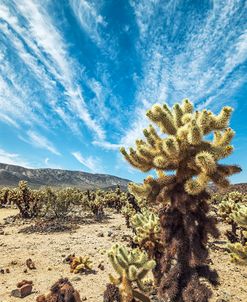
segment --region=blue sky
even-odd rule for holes
[[[15,0],[1,0],[0,5],[0,162],[36,168],[47,167],[80,170],[88,172],[112,174],[140,182],[146,175],[131,168],[124,161],[118,150],[120,145],[131,146],[135,139],[141,136],[142,129],[150,123],[143,114],[153,103],[166,102],[171,105],[188,96],[198,109],[206,107],[217,113],[224,104],[235,107],[231,125],[237,134],[234,140],[235,152],[226,162],[240,164],[243,169],[242,173],[232,178],[232,182],[247,182],[247,122],[246,78],[247,64],[247,1],[241,0],[216,1],[138,0]]]

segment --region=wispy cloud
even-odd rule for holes
[[[23,159],[22,158],[19,154],[13,153],[11,153],[0,148],[0,163],[3,163],[13,165],[18,165],[23,166],[29,168],[31,168],[29,163]]]
[[[66,44],[61,33],[55,25],[49,13],[47,4],[42,4],[38,1],[27,1],[29,0],[17,1],[4,1],[0,7],[1,28],[2,32],[9,41],[19,58],[20,69],[20,73],[24,73],[27,68],[33,77],[32,85],[25,85],[23,90],[26,94],[25,97],[16,100],[21,104],[29,100],[35,86],[38,89],[37,83],[43,86],[40,91],[43,93],[42,99],[47,98],[45,106],[52,109],[52,114],[57,114],[63,122],[67,124],[73,131],[78,131],[79,127],[75,124],[75,115],[77,118],[76,123],[80,120],[89,128],[92,133],[100,138],[104,137],[103,130],[96,120],[93,119],[87,107],[86,102],[79,84],[80,78],[78,78],[78,66],[76,61],[71,57]],[[4,82],[6,86],[13,73],[5,65],[2,72],[7,78]],[[11,81],[12,86],[8,85],[9,91],[14,93],[13,85],[17,85],[19,81],[18,77]],[[40,110],[34,113],[35,116],[40,116],[45,120],[47,112]],[[31,116],[21,111],[23,121]],[[27,74],[21,74],[23,80]],[[10,58],[6,57],[2,61],[7,60]],[[78,114],[74,115],[75,111]]]
[[[76,152],[72,152],[71,154],[84,166],[91,172],[96,173],[103,173],[103,168],[102,168],[100,159],[96,157],[88,156],[90,157],[85,157],[78,151]]]
[[[32,131],[27,131],[28,139],[29,140],[23,139],[27,142],[38,148],[45,149],[52,153],[56,155],[61,155],[61,154],[49,140],[45,137],[36,132]]]
[[[93,41],[100,45],[102,43],[102,39],[99,32],[99,28],[101,27],[105,27],[107,24],[103,17],[97,10],[96,3],[98,6],[100,1],[94,2],[95,1],[77,0],[70,0],[69,2],[74,14],[76,17],[80,25]]]
[[[206,104],[216,108],[230,102],[231,94],[245,82],[245,71],[242,67],[247,58],[247,37],[244,24],[244,14],[247,13],[247,8],[242,1],[231,1],[215,2],[204,9],[204,15],[197,12],[194,6],[186,5],[186,16],[181,14],[179,8],[183,2],[170,0],[164,3],[158,0],[144,0],[138,1],[130,0],[139,30],[139,38],[136,42],[136,49],[142,58],[142,73],[136,79],[137,90],[136,95],[136,108],[132,115],[136,117],[134,122],[123,137],[122,142],[128,145],[133,144],[134,138],[141,136],[141,131],[150,121],[142,119],[146,109],[155,103],[166,102],[171,105],[186,97],[190,98],[198,107],[202,107]],[[239,25],[239,20],[242,20],[242,26]]]
[[[111,143],[107,141],[93,141],[93,143],[92,141],[93,145],[95,145],[107,150],[118,150],[121,146],[121,144],[117,144]]]

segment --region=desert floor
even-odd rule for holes
[[[99,302],[103,301],[103,294],[105,286],[108,281],[108,273],[113,272],[107,258],[106,252],[111,246],[114,243],[123,241],[123,236],[129,233],[125,225],[123,217],[117,214],[109,213],[109,218],[102,222],[96,222],[91,219],[87,219],[79,224],[79,228],[72,232],[53,233],[41,234],[34,233],[28,234],[18,233],[18,231],[24,227],[28,226],[31,222],[17,222],[6,224],[4,218],[18,213],[15,209],[0,209],[0,229],[2,229],[0,237],[0,268],[4,269],[9,268],[10,273],[0,274],[0,302],[13,302],[19,300],[25,302],[34,301],[39,294],[47,293],[52,284],[62,277],[68,277],[74,286],[79,291],[83,301],[95,302]],[[212,267],[216,268],[220,276],[220,286],[214,290],[214,295],[211,302],[247,302],[247,267],[233,265],[229,260],[229,256],[222,248],[226,242],[224,235],[216,244],[219,248],[210,251],[210,256],[212,263]],[[81,275],[70,273],[69,265],[63,262],[64,257],[74,253],[77,255],[91,255],[94,265],[95,272],[87,275],[83,274]],[[34,285],[32,294],[22,299],[9,296],[11,291],[16,287],[16,283],[24,279],[32,280]],[[25,273],[26,266],[25,262],[28,257],[32,259],[36,266],[36,270],[29,270]],[[100,263],[104,266],[103,270],[98,268]],[[225,226],[219,225],[221,230],[225,229]]]

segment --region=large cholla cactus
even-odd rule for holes
[[[108,255],[111,263],[118,275],[118,277],[114,277],[110,274],[110,280],[113,285],[118,286],[121,298],[121,302],[132,302],[136,301],[149,302],[149,298],[143,293],[147,290],[142,280],[155,265],[155,260],[149,260],[147,254],[143,252],[138,249],[134,249],[130,251],[123,247],[124,246],[114,245]],[[135,283],[140,291],[138,291],[133,288]]]
[[[165,247],[162,259],[162,271],[163,275],[159,287],[159,293],[162,298],[172,301],[191,302],[207,302],[212,293],[205,284],[200,281],[201,277],[209,280],[212,284],[216,284],[216,274],[210,270],[207,264],[208,253],[206,245],[209,233],[216,238],[219,234],[215,225],[215,219],[208,215],[209,208],[207,202],[209,195],[205,190],[210,181],[221,187],[226,187],[229,183],[227,177],[242,170],[238,166],[218,164],[218,161],[232,154],[233,148],[230,144],[235,132],[227,126],[233,109],[225,106],[217,116],[208,110],[194,111],[193,105],[187,98],[181,105],[175,104],[172,109],[165,105],[154,105],[147,113],[148,118],[158,126],[159,132],[151,125],[143,131],[146,140],[136,140],[136,151],[131,147],[128,153],[125,148],[121,148],[122,153],[131,165],[145,172],[155,168],[158,176],[156,179],[150,176],[145,179],[143,185],[130,184],[129,189],[134,195],[145,198],[151,203],[155,202],[161,204],[160,217],[162,232],[162,238]],[[213,130],[214,136],[212,142],[207,139]],[[170,175],[166,175],[165,171],[175,171]]]

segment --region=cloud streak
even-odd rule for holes
[[[45,137],[41,135],[36,132],[32,131],[28,131],[27,134],[29,139],[28,140],[24,140],[27,142],[38,148],[45,149],[52,153],[56,155],[61,155],[61,154],[49,140]]]
[[[142,118],[147,108],[158,102],[166,102],[170,105],[188,96],[199,108],[217,102],[216,108],[228,103],[232,93],[244,83],[245,72],[243,65],[247,59],[247,44],[246,25],[243,17],[247,10],[246,5],[241,1],[232,1],[214,2],[212,6],[205,7],[205,15],[200,14],[191,6],[186,6],[186,15],[181,15],[179,9],[183,1],[168,1],[164,3],[158,0],[146,0],[136,1],[131,2],[139,30],[139,38],[136,43],[136,49],[142,58],[142,73],[137,77],[136,108],[133,114],[137,119],[122,138],[122,142],[128,145],[133,144],[134,138],[141,135],[141,130],[149,123]],[[242,20],[242,26],[239,25],[239,20]]]
[[[103,171],[100,160],[99,158],[90,156],[89,157],[85,157],[78,151],[70,153],[78,160],[76,161],[78,161],[91,172],[96,173],[102,173]]]

